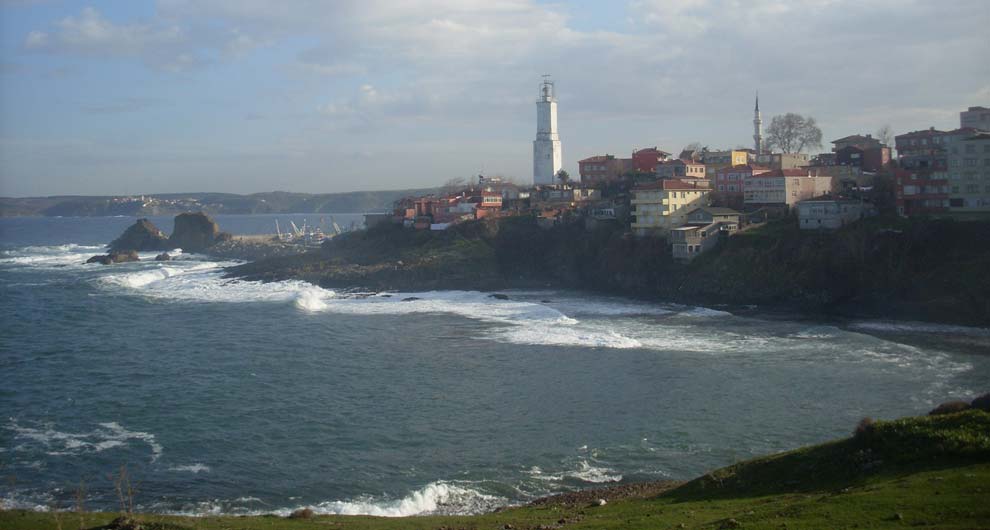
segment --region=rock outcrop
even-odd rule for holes
[[[174,229],[167,243],[172,248],[181,248],[186,252],[201,252],[209,248],[216,242],[220,232],[218,224],[208,215],[202,212],[196,213],[185,213],[177,215],[174,220]]]
[[[167,253],[162,253],[160,254],[159,254],[155,257],[155,261],[168,261],[172,260],[172,257]]]
[[[146,218],[141,218],[125,230],[122,235],[110,243],[109,248],[112,251],[132,250],[139,251],[164,250],[168,247],[168,238],[165,234]]]
[[[85,263],[99,263],[104,265],[108,265],[116,263],[130,262],[139,261],[139,257],[136,251],[132,250],[113,250],[105,255],[97,255],[90,258]]]

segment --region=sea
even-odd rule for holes
[[[120,510],[114,483],[126,470],[136,510],[169,514],[285,514],[304,506],[321,513],[393,516],[478,513],[556,493],[638,481],[688,479],[734,462],[849,435],[861,418],[887,419],[923,414],[941,402],[990,392],[990,329],[880,320],[835,320],[756,307],[697,307],[564,290],[505,290],[506,300],[479,291],[363,292],[358,289],[329,290],[298,281],[259,283],[223,278],[227,262],[176,250],[174,262],[154,262],[154,253],[141,253],[141,262],[107,266],[83,263],[135,221],[131,217],[106,218],[4,218],[0,222],[0,502],[4,507],[43,510],[74,508],[78,496],[86,510]],[[221,229],[237,234],[273,233],[275,225],[328,223],[330,215],[217,215]],[[342,227],[361,226],[360,215],[334,215]],[[151,219],[170,232],[171,218]]]

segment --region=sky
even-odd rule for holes
[[[243,193],[277,190],[320,193],[426,187],[483,173],[531,183],[538,86],[544,73],[556,81],[564,169],[576,176],[578,159],[598,154],[629,156],[633,149],[655,146],[675,153],[693,141],[718,149],[752,145],[753,94],[758,90],[765,126],[774,115],[792,112],[815,117],[827,142],[847,135],[873,133],[886,124],[897,134],[922,128],[958,128],[959,112],[969,106],[990,106],[990,2],[983,0],[631,0],[627,1],[445,0],[148,0],[88,1],[0,0],[0,196],[136,194],[207,191]]]

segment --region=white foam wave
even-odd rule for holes
[[[327,309],[326,299],[333,297],[334,293],[325,289],[315,288],[301,289],[295,299],[295,303],[298,308],[312,312],[322,311]]]
[[[561,482],[568,479],[574,479],[585,482],[595,484],[621,481],[624,476],[611,469],[594,465],[587,460],[581,459],[570,469],[552,473],[546,473],[538,466],[531,467],[526,473],[533,478],[538,480],[552,482]]]
[[[173,466],[168,469],[172,471],[183,472],[188,472],[192,473],[197,474],[201,472],[209,472],[212,470],[209,466],[199,463],[193,463],[195,464]],[[238,499],[238,501],[244,501],[243,497],[242,499]]]
[[[906,321],[863,321],[850,324],[850,328],[870,331],[902,333],[947,334],[953,334],[983,337],[990,337],[990,328],[985,328],[951,325]]]
[[[72,265],[82,265],[85,260],[96,254],[105,253],[105,247],[69,244],[67,245],[45,246],[33,246],[0,252],[0,265],[47,269]]]
[[[14,433],[14,440],[20,439],[25,442],[15,448],[15,452],[32,450],[32,443],[38,448],[43,448],[47,454],[54,456],[69,456],[88,453],[98,453],[109,449],[126,446],[130,441],[135,440],[146,443],[151,450],[151,461],[155,462],[161,456],[163,449],[153,434],[139,431],[131,431],[114,422],[100,423],[98,428],[89,432],[79,433],[64,432],[56,430],[53,424],[44,424],[34,427],[22,426],[12,418],[6,428]]]
[[[314,513],[330,515],[366,515],[384,517],[400,517],[424,515],[467,515],[487,512],[509,503],[506,498],[485,494],[465,483],[442,481],[435,481],[400,498],[365,496],[347,500],[327,501],[293,508],[273,509],[258,509],[257,505],[266,503],[255,497],[242,497],[234,501],[217,500],[199,503],[177,511],[165,509],[174,515],[197,516],[207,516],[224,514],[255,515],[275,514],[284,517],[301,508],[310,508]],[[161,507],[152,507],[152,511],[161,511]]]

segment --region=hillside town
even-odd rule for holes
[[[691,144],[676,155],[657,146],[632,149],[628,158],[610,154],[590,155],[578,161],[579,173],[576,179],[562,169],[561,140],[557,128],[557,102],[553,80],[543,79],[537,103],[537,131],[533,155],[533,185],[522,185],[509,179],[480,175],[472,182],[451,186],[441,193],[397,200],[391,213],[368,215],[365,223],[394,222],[419,230],[443,230],[460,221],[507,216],[534,215],[543,228],[566,222],[592,223],[608,220],[625,223],[635,237],[666,237],[675,258],[689,260],[715,246],[720,239],[774,219],[792,219],[804,230],[833,230],[872,215],[932,216],[968,219],[990,216],[990,108],[976,106],[960,112],[959,127],[951,130],[925,129],[892,136],[887,127],[877,134],[853,134],[831,141],[832,150],[811,156],[791,143],[791,138],[766,138],[757,94],[754,110],[752,148],[716,149]]]

